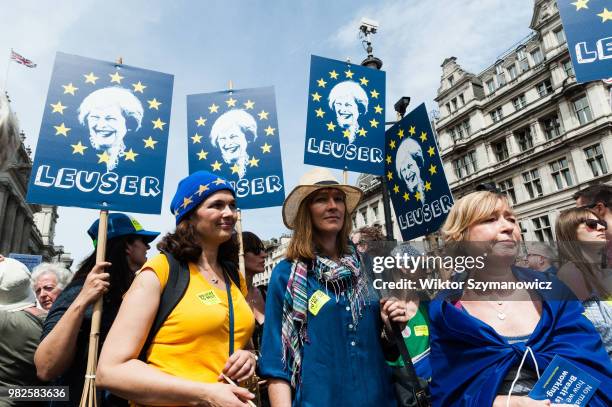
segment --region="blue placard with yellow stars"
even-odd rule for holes
[[[436,142],[424,103],[423,103],[386,131],[385,178],[403,240],[407,241],[437,231],[443,223],[454,202],[444,171]]]
[[[608,0],[558,0],[557,4],[561,17],[576,77],[577,82],[584,82],[608,78],[612,77],[612,2]]]
[[[219,175],[231,182],[236,191],[238,204],[241,209],[251,209],[283,205],[285,194],[274,87],[262,88],[242,89],[187,96],[188,141],[189,169],[190,173],[200,170],[206,170]]]
[[[173,75],[58,52],[56,58],[47,96],[27,197],[28,202],[54,205],[156,214],[161,212],[163,187],[173,86]]]
[[[313,55],[311,61],[304,159],[303,163],[378,175],[382,175],[384,170],[385,94],[385,72],[352,64]]]

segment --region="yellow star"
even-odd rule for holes
[[[379,95],[379,91],[378,93],[375,89],[371,91],[370,90],[370,94],[372,98],[376,98],[377,99]]]
[[[264,111],[263,109],[258,115],[260,120],[266,120],[268,119],[268,115],[269,113]]]
[[[325,88],[325,86],[327,82],[322,78],[318,80],[317,79],[317,83],[319,87],[321,87]]]
[[[333,122],[329,121],[331,122],[327,123],[327,127],[328,131],[333,131],[331,132],[335,131],[335,129],[336,125]]]
[[[577,11],[583,8],[586,9],[588,9],[587,5],[589,0],[578,0],[575,2],[571,3],[571,4],[576,6],[576,11]]]
[[[409,132],[411,136],[415,135],[416,131],[415,126],[411,126],[409,129]]]
[[[115,83],[120,84],[122,79],[124,79],[123,75],[122,77],[117,71],[113,74],[109,74],[109,75],[111,79],[111,83]]]
[[[263,146],[259,147],[262,149],[262,153],[269,153],[271,152],[271,148],[272,146],[268,144],[267,145],[267,141]]]
[[[130,149],[130,150],[124,153],[125,159],[127,161],[129,160],[135,162],[135,159],[139,154],[133,151],[133,149]]]
[[[360,83],[365,86],[367,86],[369,82],[369,80],[365,77],[363,77],[359,79]]]
[[[367,133],[367,130],[363,129],[365,128],[361,128],[358,130],[358,134],[361,136],[365,137]]]
[[[382,113],[383,109],[380,105],[378,105],[374,107],[375,113],[380,114]]]
[[[264,129],[266,136],[269,136],[274,135],[275,131],[275,128],[273,128],[269,125],[266,129]]]
[[[417,200],[422,200],[422,197],[420,191],[417,191],[414,195]]]
[[[219,106],[214,103],[212,105],[208,107],[210,113],[218,113],[218,110]]]
[[[396,144],[395,140],[391,140],[389,144],[389,146],[391,149],[395,149],[396,148]]]
[[[185,197],[183,198],[183,202],[181,206],[181,207],[185,208],[190,204],[193,202],[190,197]]]
[[[316,117],[318,117],[323,118],[325,113],[320,107],[316,110],[315,109]]]
[[[318,92],[316,92],[312,94],[311,95],[313,99],[313,101],[319,102],[321,98],[321,95],[318,94]]]
[[[74,149],[73,150],[72,154],[79,154],[84,155],[84,150],[89,148],[83,145],[82,144],[80,140],[77,144],[72,145],[70,146]]]
[[[209,188],[209,186],[207,185],[199,185],[199,188],[197,192],[196,192],[200,197],[202,193],[206,192]]]
[[[379,123],[376,119],[373,119],[369,121],[371,126],[372,127],[377,128],[377,127]]]
[[[386,162],[389,166],[392,162],[392,157],[389,155],[387,155],[386,158]]]
[[[60,134],[66,137],[67,137],[68,134],[67,134],[71,129],[66,127],[64,123],[62,121],[61,125],[57,126],[55,126],[53,127],[57,130],[56,131],[55,135],[60,135]]]
[[[404,130],[402,129],[400,129],[397,134],[400,139],[402,139],[404,136]]]
[[[93,72],[91,72],[88,74],[83,75],[85,78],[85,83],[90,83],[94,85],[96,84],[97,79],[99,79],[99,77],[96,77]]]
[[[220,163],[216,160],[211,166],[213,171],[220,171],[221,169],[222,164]]]
[[[256,103],[252,102],[254,101],[248,100],[244,103],[245,109],[249,110],[247,109],[252,109],[254,108],[254,104]]]
[[[232,174],[236,174],[240,172],[241,168],[237,163],[233,163],[235,164],[231,167]]]
[[[343,129],[343,137],[346,138],[350,138],[351,134],[351,133],[349,129],[345,129],[344,131]]]
[[[428,150],[428,153],[430,157],[435,155],[435,150],[433,146],[430,146]]]
[[[260,160],[255,158],[255,156],[253,156],[248,162],[251,167],[258,167],[258,164]]]
[[[206,160],[207,158],[208,152],[207,152],[202,149],[197,153],[198,157],[198,160]]]
[[[421,134],[420,138],[422,142],[425,142],[427,139],[427,133],[423,131]]]
[[[153,125],[154,125],[153,129],[159,129],[163,131],[164,130],[163,127],[166,123],[160,120],[162,119],[159,118],[154,121],[152,121]]]
[[[205,126],[207,119],[206,119],[201,116],[199,118],[195,120],[198,127],[203,126]]]
[[[408,193],[406,191],[403,195],[404,200],[407,201],[411,198],[410,197]]]
[[[393,189],[394,193],[399,193],[400,188],[399,187],[397,184],[395,184]]]
[[[605,9],[599,14],[596,15],[599,16],[602,18],[602,23],[612,19],[612,11],[608,11],[607,8],[603,8]]]
[[[191,138],[193,142],[193,144],[200,143],[201,143],[202,136],[197,133],[195,133]]]
[[[142,84],[141,81],[137,81],[139,82],[132,84],[133,88],[134,88],[134,92],[144,93],[144,89],[148,86]]]
[[[332,70],[329,74],[331,79],[337,79],[338,77],[338,73],[334,70]]]
[[[62,105],[61,101],[59,101],[55,104],[50,104],[50,105],[53,109],[52,113],[56,113],[57,112],[63,115],[63,110],[68,106]]]
[[[425,191],[430,191],[431,189],[431,182],[427,181],[425,183]]]
[[[354,74],[350,69],[350,68],[346,71],[344,71],[346,78],[352,79],[352,78]]]
[[[216,185],[225,184],[226,184],[226,181],[221,178],[217,178],[214,182]]]
[[[229,99],[224,102],[227,104],[227,107],[235,107],[236,105],[237,100],[231,97]]]
[[[143,140],[145,144],[145,148],[149,148],[153,149],[155,148],[155,144],[159,142],[157,141],[155,141],[150,135],[148,139],[143,139]]]
[[[78,88],[73,86],[72,82],[67,85],[62,85],[63,89],[64,87],[64,92],[62,93],[66,94],[69,93],[74,96],[75,95],[75,91],[79,89]]]
[[[107,154],[105,150],[102,154],[95,154],[97,155],[99,159],[98,164],[103,163],[108,163],[110,158],[108,154]]]
[[[432,164],[429,169],[430,175],[432,175],[436,173],[437,171],[437,166],[436,166]]]
[[[387,175],[388,180],[392,180],[393,178],[393,174],[390,170],[389,172],[388,170]]]
[[[147,100],[147,101],[149,105],[149,109],[152,109],[159,110],[159,107],[162,103],[156,100],[156,98],[151,99],[153,100]]]

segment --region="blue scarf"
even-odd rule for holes
[[[539,290],[542,301],[542,318],[526,343],[509,344],[490,326],[454,306],[448,299],[461,295],[461,291],[445,291],[430,303],[430,327],[432,380],[430,386],[434,406],[455,406],[470,407],[491,406],[506,375],[513,366],[517,367],[528,345],[533,350],[541,374],[557,353],[600,381],[601,385],[589,403],[590,407],[603,407],[612,406],[612,364],[604,348],[599,335],[589,320],[582,315],[584,309],[580,303],[559,280],[553,277],[553,291]],[[525,269],[515,268],[514,273],[520,281],[528,281],[537,278],[542,279],[542,274]],[[533,361],[528,357],[525,363],[535,371]]]

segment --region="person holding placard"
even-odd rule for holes
[[[254,327],[254,317],[245,298],[247,284],[236,268],[238,248],[232,236],[237,218],[235,191],[229,182],[206,171],[197,171],[180,182],[170,208],[176,222],[176,229],[164,237],[158,246],[162,253],[145,263],[124,299],[121,309],[110,331],[100,357],[96,381],[98,385],[132,401],[137,405],[172,405],[245,406],[253,396],[249,391],[235,385],[218,383],[222,380],[239,382],[251,377],[255,373],[256,355],[244,349],[250,340]],[[174,300],[171,307],[165,307],[167,295],[175,290],[178,283],[182,281],[184,289]],[[158,326],[160,314],[164,317]]]
[[[360,257],[348,240],[351,227],[350,215],[358,204],[362,194],[361,190],[352,186],[339,184],[327,169],[317,168],[305,174],[286,199],[283,208],[283,219],[286,226],[294,231],[285,258],[273,270],[268,290],[260,369],[261,376],[269,379],[269,394],[272,407],[289,406],[397,406],[391,382],[390,368],[386,364],[381,345],[381,333],[386,322],[390,320],[405,325],[407,318],[405,302],[393,299],[377,300],[362,269]]]

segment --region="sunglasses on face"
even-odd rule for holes
[[[584,223],[588,229],[593,230],[597,230],[599,224],[601,226],[606,230],[607,230],[607,222],[604,220],[589,219],[586,219],[581,222]]]
[[[257,247],[251,250],[248,250],[248,252],[255,254],[253,255],[258,255],[266,250],[262,247]]]

